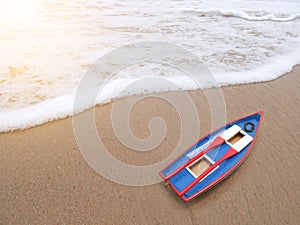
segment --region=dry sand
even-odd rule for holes
[[[114,183],[97,174],[84,160],[76,144],[73,132],[71,118],[53,122],[27,130],[1,134],[0,139],[0,224],[185,224],[273,224],[300,224],[300,171],[299,166],[300,158],[300,93],[300,66],[296,66],[291,73],[271,82],[227,87],[222,88],[226,101],[227,119],[232,120],[256,111],[265,110],[265,115],[259,135],[250,155],[243,165],[228,178],[211,190],[189,203],[185,203],[169,189],[161,183],[143,187],[132,187]],[[150,152],[143,153],[130,150],[122,145],[114,136],[110,120],[111,104],[98,107],[96,122],[99,133],[106,146],[116,158],[130,164],[143,165],[160,161],[169,155],[180,136],[180,118],[172,106],[157,98],[147,98],[132,109],[130,124],[135,135],[145,139],[149,134],[148,121],[155,116],[163,117],[168,127],[166,137],[161,145]],[[197,104],[201,127],[200,136],[210,131],[210,113],[202,91],[188,92]],[[181,94],[177,92],[164,94],[169,95]],[[195,141],[195,137],[191,137],[191,141]]]

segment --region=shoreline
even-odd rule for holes
[[[160,183],[142,187],[133,187],[117,184],[102,177],[91,168],[82,157],[73,134],[72,117],[51,122],[28,129],[0,134],[1,149],[0,178],[0,224],[109,224],[231,224],[235,223],[248,224],[298,224],[300,209],[299,202],[300,171],[295,165],[299,164],[300,152],[298,151],[300,143],[296,133],[300,130],[299,110],[300,106],[300,65],[294,67],[293,71],[275,80],[267,82],[221,87],[226,105],[226,122],[260,110],[265,111],[261,129],[251,153],[243,165],[225,180],[208,192],[189,203],[185,203],[170,190]],[[113,156],[119,160],[131,165],[151,165],[166,158],[176,146],[176,142],[181,136],[181,128],[180,117],[172,105],[153,97],[146,98],[134,106],[130,112],[129,122],[134,135],[141,139],[147,139],[151,133],[148,126],[152,118],[161,117],[168,128],[162,143],[151,151],[145,152],[133,151],[121,143],[114,134],[110,119],[114,103],[126,104],[137,96],[116,100],[115,102],[96,107],[96,115],[95,122],[97,130],[104,144]],[[212,116],[204,91],[169,92],[159,94],[164,97],[179,97],[187,94],[194,100],[198,115],[200,127],[199,133],[192,132],[183,134],[186,138],[182,151],[200,137],[222,124],[211,124]],[[192,119],[187,122],[189,127],[195,126]]]
[[[74,106],[75,105],[69,102],[74,102],[76,94],[75,92],[66,94],[56,97],[47,99],[32,105],[25,106],[22,108],[9,110],[5,110],[1,113],[0,111],[0,134],[12,132],[16,131],[20,131],[29,129],[49,123],[61,120],[67,118],[76,116],[77,114],[74,115],[74,110],[76,111]],[[280,75],[275,76],[265,80],[248,81],[244,80],[244,82],[231,80],[230,82],[221,82],[219,87],[214,87],[206,88],[203,90],[195,90],[193,89],[189,90],[185,87],[182,91],[179,86],[177,88],[180,90],[159,90],[157,93],[154,89],[152,93],[144,94],[142,93],[134,94],[134,92],[130,94],[128,93],[123,96],[115,98],[113,97],[106,99],[101,100],[96,106],[85,109],[84,110],[80,109],[81,113],[86,111],[91,110],[95,107],[100,107],[107,104],[112,104],[117,101],[121,101],[122,99],[133,98],[139,96],[143,96],[159,94],[174,93],[183,92],[187,93],[192,92],[203,92],[216,89],[221,89],[226,87],[239,86],[247,85],[252,84],[271,82],[280,78],[292,72],[294,68],[298,68],[300,64],[297,64],[288,69],[283,69],[290,72],[285,73],[281,71]],[[59,111],[52,111],[52,108],[63,108]],[[232,77],[237,78],[237,76],[235,75]],[[275,71],[279,68],[275,67]],[[220,74],[216,74],[216,76],[220,76]],[[53,112],[49,114],[48,111]],[[36,120],[37,117],[40,120]]]

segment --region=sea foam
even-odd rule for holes
[[[282,22],[286,22],[293,21],[300,18],[300,13],[284,16],[283,15],[279,16],[278,15],[270,14],[259,16],[252,15],[254,16],[252,16],[245,12],[241,11],[229,10],[215,9],[205,10],[185,9],[186,12],[191,13],[197,13],[200,15],[212,15],[219,16],[217,15],[228,17],[232,17],[239,18],[250,21],[263,21]]]
[[[183,48],[199,58],[210,70],[219,86],[242,84],[272,80],[292,70],[293,66],[300,63],[300,18],[300,2],[291,0],[281,1],[264,0],[260,1],[251,1],[229,0],[225,1],[209,0],[200,2],[196,0],[176,1],[155,1],[151,3],[136,0],[124,1],[115,0],[107,1],[76,0],[71,2],[64,0],[58,2],[46,0],[37,5],[39,19],[32,23],[19,25],[7,23],[6,19],[0,16],[1,29],[0,34],[1,51],[0,74],[0,132],[29,128],[50,121],[70,116],[99,104],[103,104],[122,97],[138,94],[182,90],[192,90],[200,88],[187,75],[175,69],[155,63],[151,65],[140,64],[127,69],[120,68],[119,75],[112,81],[106,83],[107,77],[101,77],[95,82],[98,86],[105,83],[105,90],[100,97],[80,107],[74,113],[74,103],[77,87],[81,80],[97,60],[113,50],[128,44],[146,41],[163,41]],[[135,88],[125,89],[135,83],[141,84]],[[211,88],[212,84],[202,84],[202,88]],[[142,82],[146,77],[155,78],[147,82]],[[157,85],[157,79],[168,81]]]

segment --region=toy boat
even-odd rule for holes
[[[249,154],[257,135],[263,115],[263,112],[257,112],[257,113],[241,118],[222,127],[204,137],[199,140],[191,147],[160,172],[160,175],[170,186],[184,201],[188,201],[200,195],[214,186],[225,178],[241,165]]]

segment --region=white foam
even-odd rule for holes
[[[265,63],[265,65],[258,67],[248,71],[234,72],[228,72],[216,73],[214,74],[215,78],[219,83],[222,86],[251,83],[268,81],[273,80],[291,71],[294,65],[300,64],[300,44],[298,48],[289,54],[284,56],[280,55],[273,57],[270,61]]]
[[[199,13],[199,15],[219,15],[227,17],[234,17],[239,18],[250,21],[265,21],[282,22],[286,22],[293,21],[300,18],[300,13],[295,14],[281,17],[277,16],[273,14],[270,14],[262,16],[252,16],[247,13],[243,11],[228,10],[216,9],[201,10],[189,9],[185,9],[186,12],[193,13]]]
[[[77,86],[84,75],[97,59],[114,49],[129,43],[144,41],[163,41],[181,46],[195,55],[209,67],[220,85],[231,85],[272,80],[290,71],[293,66],[300,63],[300,2],[291,0],[281,1],[268,0],[252,1],[228,0],[224,1],[214,0],[156,1],[150,2],[135,0],[123,1],[117,0],[107,1],[75,0],[71,2],[66,0],[56,1],[46,0],[36,4],[39,14],[35,14],[39,19],[33,23],[13,25],[0,16],[0,41],[1,45],[0,78],[0,132],[28,128],[57,119],[73,115],[73,105]],[[108,83],[98,99],[89,101],[77,109],[77,113],[98,104],[106,103],[113,99],[136,94],[178,90],[191,90],[199,88],[187,76],[178,71],[158,65],[153,66],[134,67],[129,71],[124,70],[120,77]],[[159,85],[154,82],[142,82],[146,76],[166,79]],[[99,85],[107,78],[103,77],[95,82]],[[209,88],[213,84],[207,83],[202,87]],[[141,86],[132,86],[135,82]],[[132,89],[125,88],[131,85]],[[5,9],[1,6],[0,11]]]
[[[73,109],[74,95],[66,95],[59,97],[55,98],[43,101],[43,102],[21,109],[8,111],[0,112],[0,132],[13,131],[13,130],[24,129],[43,124],[44,123],[58,119],[64,118],[73,114]]]
[[[116,79],[105,85],[105,87],[100,94],[95,100],[89,101],[79,107],[76,105],[76,113],[79,113],[98,104],[104,104],[110,102],[114,99],[139,94],[146,94],[161,92],[181,90],[194,90],[200,88],[193,81],[186,76],[180,75],[162,78],[161,77],[135,78],[122,78]],[[74,102],[76,93],[68,95],[65,95],[55,98],[47,100],[32,106],[16,110],[0,112],[0,132],[5,132],[20,129],[24,129],[43,124],[47,122],[63,118],[74,115]],[[255,69],[251,71],[213,74],[215,77],[219,84],[223,86],[228,85],[241,84],[266,81],[278,78],[279,76],[292,70],[293,65],[300,64],[300,50],[288,56],[279,56],[275,59],[264,66]],[[167,81],[159,84],[157,81],[158,79]],[[138,82],[138,86],[130,87],[132,85]],[[210,85],[203,86],[207,88],[213,87]],[[95,88],[99,88],[98,84]],[[88,90],[87,91],[87,95],[89,95]]]

